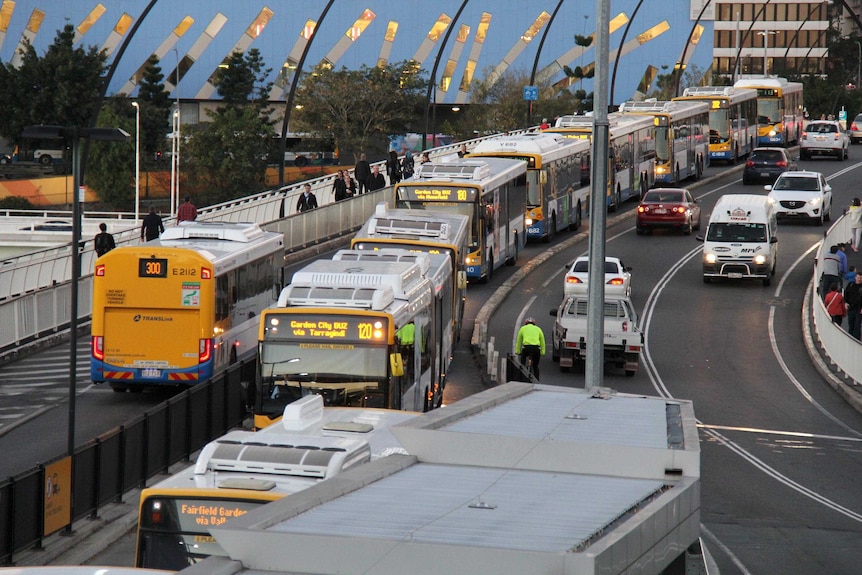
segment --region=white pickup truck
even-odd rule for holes
[[[624,370],[626,376],[633,376],[639,367],[639,359],[644,343],[644,335],[638,325],[637,314],[630,299],[626,297],[605,295],[604,308],[604,361]],[[587,294],[566,296],[558,308],[551,310],[551,315],[556,317],[552,342],[552,360],[559,363],[561,371],[567,371],[578,361],[585,361],[586,355],[588,328],[587,323],[588,303]]]

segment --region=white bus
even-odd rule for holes
[[[683,96],[672,99],[676,101],[703,101],[709,104],[710,148],[710,160],[722,160],[734,165],[739,159],[748,155],[757,144],[757,90],[727,86],[686,87]]]

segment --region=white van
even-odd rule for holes
[[[765,196],[749,194],[732,194],[722,196],[713,208],[705,235],[697,235],[697,239],[704,242],[703,257],[703,282],[708,283],[714,278],[744,278],[761,279],[764,286],[769,286],[776,269],[778,249],[776,209],[773,200]]]

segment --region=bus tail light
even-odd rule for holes
[[[104,359],[103,336],[93,336],[91,339],[92,355],[96,360],[103,361]]]
[[[100,264],[95,266],[94,272],[94,276],[101,277],[105,276],[105,266],[104,264]]]
[[[210,268],[202,267],[201,270],[201,279],[212,279],[212,271]]]
[[[199,350],[199,363],[203,363],[209,361],[212,356],[212,339],[206,338],[198,340],[200,341]]]

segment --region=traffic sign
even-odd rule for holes
[[[538,100],[538,86],[525,86],[523,93],[523,100],[534,101]]]

